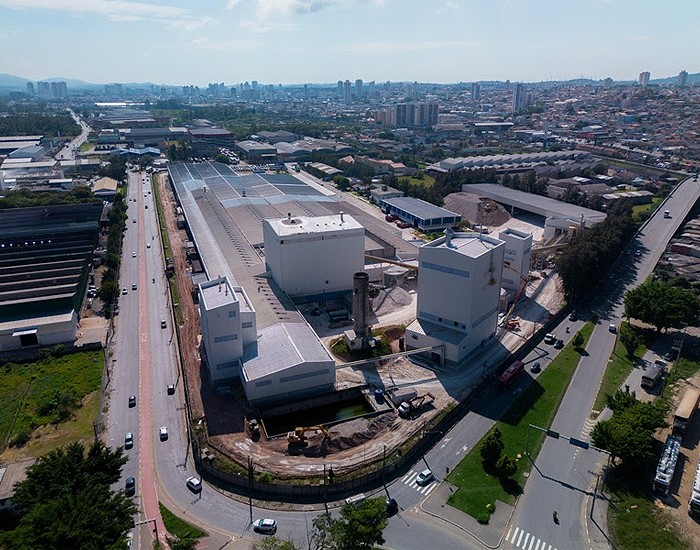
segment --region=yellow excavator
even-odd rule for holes
[[[289,432],[287,438],[288,444],[291,446],[297,445],[301,445],[305,444],[306,438],[306,432],[313,431],[319,431],[323,433],[325,439],[330,438],[330,432],[322,425],[314,425],[316,426],[302,427],[297,427],[293,432]]]

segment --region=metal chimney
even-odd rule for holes
[[[354,286],[353,299],[354,331],[357,338],[362,339],[363,344],[363,348],[366,347],[369,336],[368,318],[369,306],[369,275],[365,272],[355,272],[353,279]]]

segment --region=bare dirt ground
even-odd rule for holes
[[[491,346],[468,365],[460,369],[432,370],[414,363],[405,358],[351,367],[339,367],[337,371],[337,388],[342,389],[367,384],[374,387],[413,386],[419,394],[431,393],[435,400],[410,419],[401,419],[393,409],[373,418],[358,418],[331,427],[329,440],[318,434],[308,436],[308,444],[301,453],[289,451],[286,438],[252,441],[245,429],[247,419],[257,417],[259,412],[244,410],[245,399],[240,385],[222,393],[212,388],[199,354],[199,318],[197,308],[190,295],[189,269],[182,244],[186,237],[185,232],[177,229],[175,214],[176,203],[166,175],[161,175],[158,182],[164,204],[165,218],[180,295],[184,323],[180,328],[180,340],[193,419],[207,428],[209,446],[245,464],[249,457],[266,470],[280,476],[295,477],[322,472],[325,465],[331,465],[337,474],[355,469],[360,462],[381,459],[385,450],[389,452],[402,444],[449,404],[464,397],[474,382],[482,373],[482,364],[495,365],[541,325],[563,302],[558,278],[554,276],[529,283],[525,295],[514,312],[522,321],[517,333],[501,329],[497,335],[500,344]],[[416,294],[415,281],[404,286],[388,289],[373,300],[374,314],[370,320],[372,328],[395,327],[390,331],[395,338],[416,316]],[[327,312],[312,316],[313,305],[300,310],[327,346],[351,325],[331,329]],[[498,224],[505,213],[494,211],[490,222]],[[392,350],[398,351],[397,341],[392,343]]]
[[[655,500],[657,506],[671,515],[676,523],[680,532],[690,543],[692,549],[700,550],[700,522],[688,514],[688,503],[700,454],[700,424],[696,418],[686,433],[682,444],[675,478],[676,484],[667,498]],[[691,379],[679,383],[671,408],[673,412],[680,401],[687,387],[700,387],[700,372]],[[661,431],[657,436],[660,442],[664,442],[671,431],[670,427]],[[671,425],[672,416],[668,420]]]

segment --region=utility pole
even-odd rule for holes
[[[249,491],[249,504],[250,524],[254,523],[253,522],[253,514],[252,497],[252,493],[253,475],[254,473],[252,460],[249,455],[248,460],[248,469]]]

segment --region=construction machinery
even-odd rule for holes
[[[406,416],[426,405],[433,402],[435,399],[434,395],[429,392],[424,393],[426,394],[418,395],[408,400],[402,401],[397,410],[400,416]]]
[[[290,446],[299,445],[304,445],[306,441],[306,432],[313,431],[319,431],[323,433],[325,439],[330,439],[330,432],[322,425],[314,425],[316,426],[304,427],[296,427],[293,432],[289,432],[287,437],[287,441]]]

